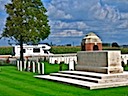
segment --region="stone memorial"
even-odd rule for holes
[[[128,72],[124,71],[123,72],[123,68],[121,64],[121,53],[119,50],[113,51],[114,50],[108,51],[102,51],[102,43],[100,39],[97,35],[93,33],[90,33],[86,35],[86,36],[82,41],[82,51],[77,52],[77,64],[75,67],[76,70],[72,71],[60,71],[57,73],[52,73],[49,75],[37,75],[33,77],[39,78],[51,80],[61,82],[67,83],[84,87],[91,89],[107,88],[112,87],[124,86],[128,85]],[[70,63],[73,64],[73,62]]]
[[[121,55],[120,51],[81,51],[77,53],[78,63],[76,67],[76,70],[83,71],[97,72],[101,73],[110,74],[119,73],[123,73],[123,67],[121,65]]]

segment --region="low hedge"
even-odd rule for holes
[[[76,53],[76,52],[81,50],[82,49],[78,46],[52,46],[51,50],[50,51],[50,52],[55,54],[59,54],[72,53]]]
[[[58,54],[72,53],[76,53],[76,52],[81,50],[81,47],[79,46],[52,46],[50,50],[51,53]],[[0,55],[11,55],[12,53],[12,47],[10,46],[6,46],[8,47],[0,47]],[[124,54],[128,54],[128,48],[124,48],[110,47],[103,47],[103,50],[121,50],[121,53]]]
[[[12,53],[12,47],[11,46],[7,46],[5,47],[0,47],[0,55],[11,55]]]

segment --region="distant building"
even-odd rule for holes
[[[88,33],[82,40],[81,45],[81,50],[84,51],[92,51],[95,50],[93,51],[98,50],[102,50],[102,42],[100,38],[95,34],[92,32]]]

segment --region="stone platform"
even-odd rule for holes
[[[49,75],[38,75],[34,76],[34,77],[42,79],[50,80],[55,81],[66,83],[67,83],[80,86],[85,87],[91,89],[97,89],[104,88],[113,87],[124,86],[128,85],[128,72],[119,73],[113,74],[109,74],[99,73],[91,72],[75,71],[61,71],[57,73],[52,73]]]

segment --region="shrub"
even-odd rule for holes
[[[0,47],[0,55],[11,55],[12,53],[12,47],[8,46],[6,47]]]
[[[81,50],[80,46],[52,46],[51,51],[51,52],[55,54],[59,54],[72,53],[76,53],[76,52]]]

